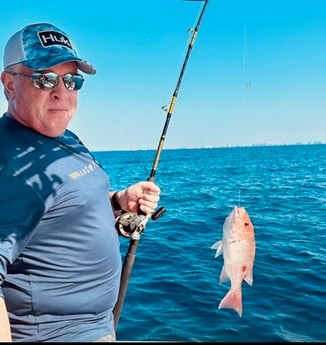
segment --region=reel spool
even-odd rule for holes
[[[115,227],[119,234],[125,237],[129,238],[138,239],[141,233],[145,230],[147,222],[151,219],[155,221],[164,214],[166,210],[164,207],[161,207],[152,214],[141,214],[130,212],[122,212],[116,219]]]

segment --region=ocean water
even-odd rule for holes
[[[244,342],[326,342],[326,145],[302,145],[163,150],[154,179],[162,190],[160,204],[166,208],[166,213],[156,221],[149,221],[140,239],[117,330],[117,340],[126,341]],[[235,205],[245,207],[255,227],[256,249],[253,286],[242,283],[243,313],[242,318],[232,309],[218,309],[218,304],[229,289],[229,283],[219,283],[219,277],[223,263],[223,256],[215,257],[215,251],[209,247],[222,236],[223,221]],[[110,182],[113,189],[121,189],[140,180],[146,180],[151,171],[155,150],[93,152],[110,175]],[[129,239],[121,236],[121,254],[123,260],[128,250]]]

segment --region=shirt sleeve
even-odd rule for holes
[[[44,212],[44,205],[42,201],[31,187],[24,183],[21,179],[11,176],[0,175],[0,296],[2,295],[1,286],[2,281],[5,279],[7,271],[7,265],[13,263],[27,243],[32,235],[33,230],[40,220]]]

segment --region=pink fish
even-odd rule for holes
[[[242,314],[242,281],[244,280],[251,286],[253,282],[253,267],[255,255],[255,243],[254,228],[249,216],[244,207],[239,207],[235,206],[225,220],[223,227],[223,238],[212,245],[211,249],[216,249],[215,258],[223,253],[224,264],[220,276],[220,283],[221,283],[230,279],[231,285],[229,290],[218,306],[219,309],[224,308],[230,308],[236,310],[241,318]]]

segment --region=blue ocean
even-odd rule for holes
[[[167,208],[165,214],[156,221],[150,220],[140,238],[117,330],[117,341],[177,341],[200,342],[326,342],[326,144],[307,145],[261,146],[193,149],[166,149],[162,151],[154,180],[161,188],[160,206]],[[245,207],[255,228],[256,250],[253,285],[242,284],[243,313],[241,318],[233,309],[218,309],[218,304],[230,288],[229,282],[219,284],[219,277],[223,264],[223,256],[215,257],[215,250],[211,249],[212,244],[222,237],[222,229],[225,218],[235,206]],[[122,189],[129,185],[149,178],[156,150],[140,150],[136,151],[110,151],[94,153],[109,175],[112,189]],[[129,246],[129,238],[121,237],[121,255],[123,261]]]

